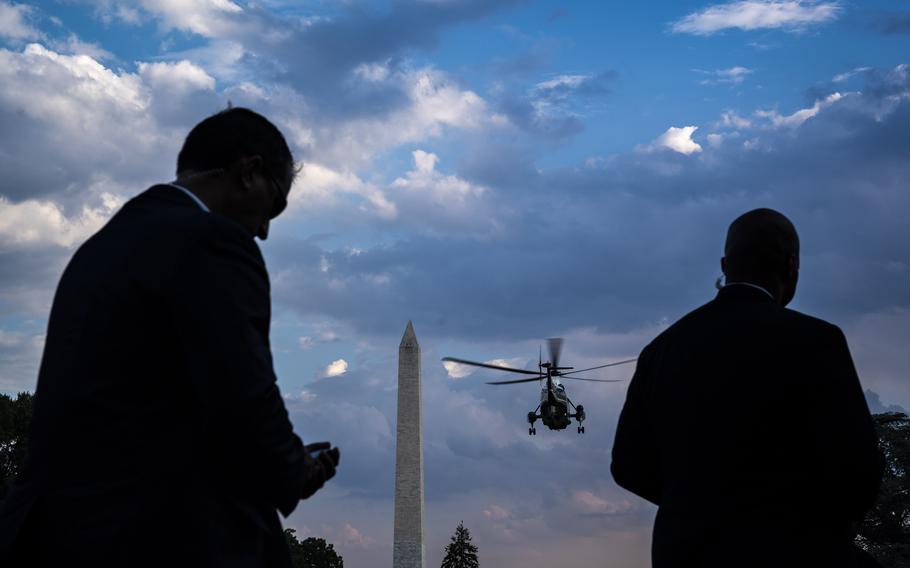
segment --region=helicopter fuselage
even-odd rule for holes
[[[543,388],[541,391],[540,414],[540,419],[544,425],[553,430],[562,430],[568,427],[571,423],[568,398],[562,385],[556,385],[551,389]]]
[[[537,409],[528,413],[529,435],[536,435],[535,420],[541,420],[550,430],[562,430],[567,428],[572,422],[573,417],[578,423],[578,433],[584,433],[583,422],[585,418],[584,406],[580,405],[574,405],[568,397],[564,387],[557,379],[548,374],[546,383],[542,386],[540,398],[541,402]]]

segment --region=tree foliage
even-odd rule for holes
[[[857,540],[858,544],[870,553],[884,566],[891,568],[910,568],[910,417],[897,411],[873,415],[881,449],[885,455],[886,463],[884,475],[876,504],[869,512],[859,528]]]
[[[469,531],[463,526],[463,522],[460,522],[456,529],[455,533],[451,538],[452,542],[444,548],[446,553],[442,563],[442,568],[478,568],[479,564],[477,554],[478,549],[471,541],[471,537]]]
[[[332,544],[327,544],[325,539],[310,537],[298,542],[294,529],[287,528],[283,531],[290,550],[293,568],[343,568],[343,558],[336,553]]]
[[[28,430],[32,415],[33,397],[29,392],[18,393],[16,400],[5,394],[0,394],[0,502],[4,499],[21,467],[24,461],[27,446]]]

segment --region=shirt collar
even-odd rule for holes
[[[746,282],[727,282],[724,287],[725,288],[729,286],[746,286],[760,290],[770,297],[773,301],[775,299],[773,295],[765,288],[761,286],[752,283]]]
[[[186,188],[177,184],[172,182],[172,183],[163,184],[168,186],[173,187],[181,191],[187,195],[204,211],[208,213],[210,210],[200,198]]]

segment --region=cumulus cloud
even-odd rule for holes
[[[436,171],[438,155],[420,150],[415,150],[412,154],[414,161],[415,169],[407,173],[405,177],[398,177],[392,184],[393,188],[415,193],[425,192],[431,195],[434,200],[447,207],[457,207],[463,205],[466,200],[472,197],[479,197],[485,192],[485,188],[473,185],[454,176],[445,176]]]
[[[114,55],[97,44],[90,42],[86,42],[79,38],[75,33],[71,33],[65,40],[54,40],[50,42],[51,47],[62,53],[78,55],[86,55],[96,60],[115,59]]]
[[[0,195],[0,242],[7,246],[40,245],[54,245],[64,247],[72,247],[82,242],[101,227],[120,206],[123,202],[122,198],[105,192],[101,197],[101,203],[96,207],[83,206],[79,215],[73,218],[67,218],[59,205],[52,201],[30,200],[18,203],[11,203]]]
[[[461,379],[469,376],[481,369],[477,367],[451,361],[444,361],[443,364],[449,378],[454,379]],[[484,361],[486,364],[504,367],[515,368],[522,368],[526,360],[522,358],[517,358],[507,359],[497,358]]]
[[[353,69],[353,74],[361,80],[369,82],[380,82],[389,78],[390,72],[390,60],[381,63],[377,62],[362,63]]]
[[[447,175],[437,170],[438,156],[434,153],[418,149],[412,152],[414,169],[395,179],[390,185],[388,193],[396,202],[398,208],[408,222],[432,232],[441,233],[469,228],[484,236],[499,228],[498,220],[489,210],[484,198],[489,190],[485,187],[471,183],[454,175]]]
[[[187,1],[169,0],[165,1],[149,0],[90,0],[96,7],[97,12],[103,20],[108,21],[116,19],[129,24],[139,24],[150,18],[157,19],[164,29],[177,29],[209,37],[216,37],[236,31],[249,22],[244,20],[244,11],[241,6],[229,0],[191,0]]]
[[[485,110],[485,103],[476,93],[458,88],[440,73],[429,69],[424,69],[409,76],[411,84],[410,97],[414,104],[413,111],[419,121],[425,124],[451,125],[466,128],[478,126],[482,122]]]
[[[421,142],[438,138],[445,134],[476,131],[494,123],[494,115],[488,108],[486,101],[471,90],[461,88],[448,74],[431,68],[396,70],[383,81],[387,88],[396,93],[395,102],[364,115],[363,108],[340,116],[326,115],[324,107],[312,108],[312,101],[299,92],[285,88],[261,96],[239,93],[234,102],[249,100],[257,106],[273,110],[272,115],[295,117],[282,121],[290,136],[307,155],[307,164],[315,163],[323,170],[316,173],[326,175],[333,171],[344,177],[370,165],[376,156],[405,144]],[[378,213],[387,217],[394,217],[394,211],[383,204],[374,189],[352,179],[357,192],[373,194]]]
[[[153,88],[170,88],[177,96],[198,90],[205,90],[212,91],[215,87],[215,79],[198,66],[188,60],[183,60],[176,62],[156,62],[152,63],[138,62],[139,74],[148,85]]]
[[[677,33],[687,33],[704,36],[710,35],[726,29],[754,30],[761,29],[780,29],[791,32],[804,30],[809,27],[829,22],[837,18],[842,10],[839,2],[819,2],[800,0],[744,0],[725,4],[714,5],[692,13],[673,23],[670,29]]]
[[[411,152],[414,168],[386,184],[364,179],[352,171],[338,171],[318,162],[306,162],[290,194],[290,211],[301,218],[315,213],[342,212],[350,218],[373,223],[410,227],[441,234],[471,230],[479,237],[485,237],[501,228],[499,221],[487,200],[489,189],[453,175],[438,171],[439,157],[436,153],[418,149]],[[324,256],[320,260],[319,271],[325,273],[331,264],[330,259]]]
[[[61,85],[63,91],[44,95],[66,105],[48,105],[48,98],[39,97],[28,106],[29,110],[53,111],[55,106],[62,106],[55,119],[72,119],[66,112],[69,106],[82,102],[108,101],[121,109],[142,110],[148,105],[147,95],[143,90],[140,82],[135,75],[111,71],[89,56],[81,55],[62,55],[50,50],[39,44],[29,44],[21,54],[5,50],[1,51],[4,74],[9,77],[7,93],[21,88],[26,71],[33,76],[49,76],[58,80],[72,80],[73,85]],[[29,101],[21,94],[17,102],[21,104]]]
[[[40,38],[43,35],[27,21],[34,12],[34,7],[23,4],[15,4],[4,1],[0,3],[0,37],[11,40],[27,40]]]
[[[450,361],[444,361],[443,365],[447,373],[449,378],[456,379],[466,378],[475,372],[476,368],[472,366]]]
[[[692,135],[699,128],[696,126],[687,126],[683,127],[671,127],[664,133],[650,144],[641,148],[646,151],[652,151],[664,148],[681,154],[688,155],[702,151],[702,147],[692,139]]]
[[[212,83],[197,66],[188,62],[141,64],[139,73],[111,69],[89,55],[67,55],[38,44],[29,44],[20,52],[0,49],[0,115],[6,126],[0,136],[4,151],[0,156],[0,166],[9,175],[6,196],[15,200],[55,193],[66,207],[81,207],[86,188],[101,175],[111,180],[112,193],[127,191],[133,193],[155,181],[161,181],[161,174],[171,170],[187,125],[218,108],[220,96],[208,88]]]
[[[346,373],[348,369],[348,363],[343,359],[338,359],[329,364],[323,371],[322,376],[327,378],[330,377],[336,377],[342,375]]]
[[[351,171],[337,171],[318,163],[308,162],[296,179],[290,197],[291,206],[307,210],[331,209],[343,203],[341,199],[345,194],[357,196],[365,200],[358,205],[361,211],[386,219],[395,219],[398,214],[397,208],[383,189],[374,183],[363,180]]]
[[[517,333],[519,337],[548,337],[577,325],[619,326],[681,315],[683,305],[695,305],[712,293],[723,234],[729,221],[746,209],[771,205],[792,216],[806,241],[818,244],[819,252],[804,259],[806,274],[814,270],[820,279],[804,279],[799,297],[811,302],[805,308],[830,315],[856,314],[856,297],[873,306],[905,302],[904,273],[888,267],[910,266],[910,259],[894,245],[910,240],[905,223],[895,216],[905,195],[893,172],[905,170],[903,126],[906,122],[910,78],[899,68],[870,73],[862,90],[826,106],[823,102],[815,116],[795,126],[775,128],[769,118],[755,116],[750,132],[733,143],[735,132],[717,132],[725,137],[716,148],[706,141],[700,159],[675,151],[628,152],[589,167],[547,169],[529,168],[506,147],[466,171],[491,191],[484,196],[504,221],[502,230],[479,242],[470,234],[409,233],[408,238],[365,246],[354,256],[343,247],[294,245],[294,254],[269,263],[278,273],[275,295],[300,313],[332,315],[359,333],[400,333],[393,321],[419,320],[427,333],[493,338]],[[874,250],[888,261],[855,272],[866,277],[849,278],[839,270],[846,256],[866,267],[865,257]],[[842,226],[862,226],[875,226],[877,230],[861,233],[866,239],[843,239]],[[364,275],[388,273],[388,284],[377,288]],[[821,251],[847,247],[835,260],[823,262]],[[550,266],[575,278],[548,277]],[[485,176],[486,169],[509,172],[512,177]],[[822,204],[812,199],[821,186],[828,197]],[[629,243],[628,234],[646,234],[648,238]],[[319,268],[323,256],[332,269],[323,275]]]
[[[146,18],[153,18],[167,29],[184,29],[209,37],[212,43],[169,56],[190,60],[220,81],[231,81],[225,92],[235,104],[252,106],[270,115],[286,132],[299,153],[306,153],[308,164],[316,164],[341,176],[356,175],[378,155],[407,143],[417,143],[459,130],[472,131],[501,121],[478,94],[462,87],[445,72],[429,67],[413,67],[402,55],[415,44],[422,45],[449,23],[481,17],[514,0],[492,2],[396,4],[387,15],[343,8],[332,18],[301,19],[279,17],[259,5],[198,0],[181,9],[175,3],[137,2],[130,4]],[[396,215],[379,193],[362,186],[368,192],[376,213],[389,219]],[[114,18],[122,3],[96,2],[102,12]],[[198,87],[212,85],[207,77],[180,74]],[[255,78],[267,73],[280,79],[278,83],[257,84]],[[179,106],[163,106],[159,112],[177,116]],[[186,112],[168,121],[168,125],[190,120]],[[209,98],[206,113],[217,107]],[[182,63],[172,71],[189,70]],[[413,24],[425,20],[426,26]]]

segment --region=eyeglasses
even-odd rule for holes
[[[272,185],[274,193],[272,211],[270,215],[270,219],[277,217],[280,213],[284,211],[288,204],[287,199],[278,181],[267,169],[263,168],[263,170],[270,181]]]

